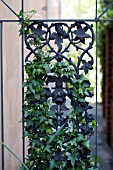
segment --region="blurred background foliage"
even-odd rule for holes
[[[85,0],[85,2],[84,4],[84,0],[75,0],[77,1],[69,0],[62,0],[62,9],[63,9],[61,14],[61,18],[76,19],[95,19],[96,15],[96,10],[95,0]],[[96,44],[94,43],[93,47],[94,48],[89,51],[92,55],[94,59],[94,70],[90,70],[90,71],[87,75],[88,79],[90,79],[91,84],[93,88],[93,92],[94,96],[90,100],[91,102],[95,102],[96,100]],[[99,58],[98,60],[98,102],[100,102],[102,101],[101,96],[101,81],[102,75],[100,71],[101,67],[99,63],[100,63]],[[73,59],[72,60],[76,63],[77,61],[77,57],[79,52],[75,52],[74,47],[71,47],[69,54],[68,52],[68,57]],[[94,32],[96,32],[96,27],[95,23],[88,22],[90,23],[88,24],[93,24]],[[100,5],[98,1],[98,8],[100,8]],[[83,44],[79,44],[82,46],[83,46]],[[85,59],[87,60],[87,55]]]
[[[105,39],[106,30],[109,28],[113,28],[113,23],[111,21],[108,21],[104,22],[99,22],[98,33],[98,55],[100,63],[100,73],[102,74],[104,69],[103,66],[104,68],[103,62],[104,62],[103,60],[105,56],[105,47],[106,37]],[[106,8],[110,6],[113,2],[113,0],[100,0],[99,3],[98,13],[101,14],[104,10],[105,12]],[[109,10],[103,14],[104,15],[100,18],[103,20],[106,20],[113,19],[113,6],[111,6]],[[104,76],[102,76],[102,78],[100,82],[102,91],[101,93],[101,97],[102,97],[102,93],[104,90]]]
[[[85,0],[85,2],[84,4],[84,0],[75,0],[77,1],[69,0],[62,0],[62,4],[61,18],[74,19],[95,19],[96,15],[96,5],[95,0]],[[99,22],[98,27],[98,86],[97,84],[98,92],[98,102],[102,102],[102,92],[104,87],[103,86],[103,62],[105,43],[105,34],[107,27],[112,28],[113,26],[112,22],[108,21],[104,22]],[[92,84],[92,87],[94,87],[94,92],[93,90],[94,96],[92,99],[92,103],[96,101],[96,90],[95,86],[96,82],[96,44],[94,44],[93,49],[89,52],[93,55],[94,59],[94,70],[91,70],[87,75],[90,80]],[[98,0],[98,17],[112,2],[113,4],[113,0]],[[109,19],[113,18],[113,6],[100,18],[103,19]],[[68,57],[73,59],[72,60],[76,63],[77,61],[77,56],[78,54],[74,52],[73,46],[68,54]],[[94,31],[96,34],[96,26],[94,23],[90,23],[88,24],[93,24]]]

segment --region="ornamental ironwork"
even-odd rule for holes
[[[94,61],[92,56],[89,51],[91,49],[94,42],[94,34],[92,26],[83,21],[79,22],[76,21],[76,22],[72,24],[69,26],[68,24],[64,23],[53,23],[49,26],[46,24],[42,22],[39,22],[31,24],[26,32],[25,42],[27,47],[31,52],[29,54],[26,58],[26,62],[32,53],[35,55],[37,54],[37,47],[34,47],[33,49],[33,44],[31,43],[32,39],[35,40],[38,38],[36,37],[40,37],[42,43],[41,44],[40,48],[47,47],[49,48],[50,52],[54,54],[52,58],[51,56],[51,60],[56,59],[58,63],[59,62],[60,62],[64,59],[67,61],[74,67],[76,74],[77,75],[79,76],[79,71],[83,69],[86,75],[88,72],[88,70],[92,70]],[[71,58],[68,58],[64,55],[69,52],[69,50],[70,46],[74,46],[76,51],[81,51],[81,55],[79,56],[78,57],[78,62],[75,66],[75,63],[71,61]],[[89,44],[86,45],[84,49],[80,44],[85,44],[87,38],[88,40],[89,38]],[[89,58],[89,62],[84,59],[84,56],[87,54]],[[34,31],[33,32],[33,34],[27,35],[27,32],[30,30]],[[68,40],[68,43],[65,47],[64,43],[64,40]],[[57,47],[55,49],[55,43]],[[81,65],[82,63],[82,67]]]
[[[86,97],[92,97],[92,94],[89,89],[90,85],[89,80],[85,76],[88,72],[88,71],[93,69],[93,65],[94,61],[90,51],[94,42],[94,37],[93,26],[88,24],[83,21],[76,21],[70,25],[66,23],[58,23],[46,24],[41,21],[30,24],[27,28],[25,34],[25,41],[27,49],[30,51],[26,58],[25,62],[32,62],[33,56],[37,56],[36,62],[40,64],[41,58],[37,55],[40,49],[47,49],[50,59],[46,62],[51,64],[50,72],[41,79],[45,79],[44,95],[40,101],[36,100],[35,102],[42,105],[50,99],[50,109],[53,113],[49,118],[51,121],[52,130],[51,135],[49,139],[45,131],[41,133],[40,129],[37,133],[40,141],[44,144],[42,138],[47,138],[47,142],[48,144],[52,143],[54,147],[52,150],[54,150],[51,156],[55,161],[64,161],[69,159],[69,155],[71,155],[72,150],[69,150],[69,144],[76,148],[79,154],[78,161],[86,161],[86,158],[90,157],[90,149],[84,145],[79,139],[80,135],[88,139],[90,138],[94,131],[92,126],[92,122],[94,119],[92,115],[88,113],[88,110],[92,108],[86,100]],[[61,130],[65,129],[63,135],[63,143],[61,148],[57,147],[57,143],[52,139],[52,135],[58,136],[57,135]],[[75,64],[72,60],[72,58],[68,58],[68,53],[70,50],[72,46],[77,54],[77,61]],[[80,147],[75,147],[73,141],[74,139],[78,139],[78,144]],[[44,162],[40,160],[36,166],[39,169],[41,169],[41,165]],[[49,162],[46,162],[46,168],[49,167]],[[77,161],[74,166],[74,168],[77,168]],[[87,163],[89,168],[91,167],[90,163]],[[73,135],[69,135],[69,131],[71,134],[73,131]],[[30,129],[34,129],[33,125]],[[32,101],[28,104],[33,104]],[[26,123],[27,122],[27,118],[25,118]],[[51,66],[55,64],[55,67]],[[70,103],[67,105],[67,101]],[[39,129],[35,130],[35,132]],[[59,138],[61,137],[59,134]],[[41,42],[40,44],[39,39]],[[30,152],[27,153],[30,154]]]

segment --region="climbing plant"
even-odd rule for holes
[[[88,111],[92,108],[86,100],[86,97],[92,97],[90,84],[89,80],[85,76],[89,70],[93,69],[93,58],[89,52],[93,45],[94,37],[92,26],[84,22],[77,22],[77,21],[69,26],[65,23],[54,23],[49,26],[41,21],[31,22],[30,18],[37,12],[33,10],[28,13],[23,13],[20,10],[19,17],[21,18],[20,25],[21,23],[20,35],[24,33],[26,46],[30,51],[25,60],[25,66],[26,78],[24,83],[23,81],[23,86],[25,89],[25,102],[23,107],[25,124],[24,131],[24,137],[29,138],[28,150],[28,154],[26,157],[26,165],[31,170],[96,170],[94,161],[90,154],[91,151],[89,141],[94,131],[96,123],[92,115]],[[65,57],[64,53],[68,52],[70,46],[74,46],[76,50],[81,50],[82,52],[78,58],[78,63],[74,64],[70,58]],[[90,39],[89,44],[87,48],[79,47],[79,43],[85,44],[86,39]],[[68,39],[69,41],[68,45],[63,48],[63,39]],[[89,60],[87,62],[84,58],[85,54],[89,56]],[[66,89],[66,83],[68,83],[68,87]],[[66,105],[67,100],[70,104]],[[90,31],[91,35],[86,32]],[[55,46],[52,45],[54,41]]]

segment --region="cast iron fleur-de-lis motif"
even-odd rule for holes
[[[94,42],[94,34],[92,26],[84,22],[80,22],[76,21],[73,24],[69,25],[65,23],[53,23],[48,25],[40,21],[31,24],[27,29],[25,36],[25,41],[27,48],[31,51],[26,58],[26,61],[30,60],[30,56],[33,54],[36,55],[39,49],[49,48],[50,58],[48,62],[52,62],[54,61],[57,63],[56,66],[59,70],[63,68],[66,69],[59,63],[68,63],[68,66],[72,67],[74,72],[73,75],[68,74],[68,71],[62,75],[56,71],[51,69],[50,74],[46,75],[45,84],[46,84],[45,91],[45,95],[42,100],[36,102],[42,104],[47,101],[51,98],[51,105],[50,110],[54,112],[54,117],[50,117],[53,123],[53,134],[57,133],[57,131],[68,128],[67,132],[68,131],[73,131],[73,136],[69,136],[69,134],[65,131],[63,138],[64,140],[62,145],[62,149],[56,147],[56,144],[54,144],[55,148],[53,148],[54,152],[53,159],[57,161],[62,161],[68,158],[71,153],[67,148],[68,144],[75,138],[81,134],[88,137],[93,133],[93,129],[90,125],[94,117],[90,114],[88,114],[88,110],[93,108],[85,101],[85,97],[90,97],[93,95],[89,92],[85,92],[85,96],[84,97],[80,85],[84,87],[84,89],[90,87],[90,81],[83,79],[83,82],[81,82],[82,77],[81,70],[87,75],[88,71],[93,69],[93,65],[94,61],[92,56],[89,51],[91,49]],[[66,55],[69,51],[71,46],[75,47],[75,52],[79,50],[80,54],[78,57],[78,61],[76,64],[72,62],[71,58],[66,57]],[[85,155],[84,159],[90,155],[90,150],[81,146],[82,150],[77,149],[80,155],[80,160],[83,159],[82,155]],[[30,41],[33,37],[36,42],[39,37],[42,44],[36,44],[33,47]],[[68,114],[71,106],[74,111],[74,116],[70,118]],[[48,141],[49,145],[53,141],[52,136]],[[66,104],[67,100],[70,100],[70,107],[68,106]],[[40,134],[39,130],[40,136],[39,134],[40,140],[42,136],[47,135],[44,133]],[[86,54],[88,59],[87,62],[84,58]],[[74,87],[74,84],[76,84],[75,92],[73,91]],[[29,29],[33,32],[28,35]],[[53,82],[52,88],[48,87]],[[66,39],[68,43],[64,45]],[[85,44],[88,39],[89,44]],[[67,89],[66,84],[70,84]],[[72,130],[75,126],[77,130]],[[65,153],[66,148],[69,151]],[[83,96],[80,100],[80,96]],[[83,44],[84,46],[80,45]]]

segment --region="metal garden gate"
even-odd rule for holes
[[[90,71],[93,67],[92,68],[93,63],[93,59],[91,55],[88,50],[92,48],[92,45],[94,41],[94,35],[92,26],[89,25],[89,22],[97,24],[96,25],[96,36],[95,34],[96,40],[96,122],[97,120],[97,95],[98,91],[97,87],[98,75],[97,67],[98,67],[97,61],[98,51],[97,45],[98,47],[98,23],[100,22],[113,21],[113,19],[104,20],[100,18],[113,6],[113,2],[98,16],[97,12],[98,0],[95,0],[95,10],[96,12],[95,19],[61,19],[53,20],[55,19],[47,20],[33,20],[34,24],[31,28],[32,30],[35,24],[38,26],[37,33],[39,33],[42,37],[45,33],[43,29],[43,28],[47,30],[48,34],[46,41],[43,37],[42,40],[43,44],[42,46],[48,45],[51,50],[55,55],[51,60],[55,58],[58,62],[62,61],[63,58],[67,60],[75,69],[78,77],[79,77],[80,65],[81,60],[83,65],[82,64],[81,70],[83,70],[86,75],[89,69]],[[2,52],[3,46],[3,39],[2,35],[3,31],[3,23],[6,23],[19,22],[19,18],[16,19],[18,20],[0,20],[0,73],[0,92],[1,98],[0,96],[1,102],[1,139],[4,143],[4,105],[3,101],[4,97],[3,92],[3,62],[2,64],[3,58]],[[56,86],[54,90],[57,89],[57,96],[56,98],[54,94],[53,97],[56,104],[57,105],[61,104],[62,110],[67,108],[63,105],[65,100],[66,95],[74,102],[71,95],[69,93],[65,95],[64,88],[62,85],[63,82],[69,82],[69,80],[64,77],[61,78],[60,81],[55,77],[53,77],[49,76],[47,82],[48,80],[47,84],[51,82],[56,82]],[[83,51],[78,60],[78,64],[76,65],[69,59],[63,54],[68,51],[70,44],[74,46],[77,50],[79,49]],[[22,45],[21,49],[22,59],[22,83],[24,80],[24,38],[22,35]],[[80,40],[80,42],[84,44],[86,38],[90,38],[91,40],[87,49],[85,50],[78,46],[77,45],[76,41]],[[97,167],[97,125],[96,127],[96,133],[95,146],[96,144],[95,153],[96,157],[95,160],[95,164]],[[16,12],[3,0],[0,1],[11,11],[11,12],[17,16]],[[28,37],[26,37],[26,41],[27,47],[31,52],[30,53],[27,57],[26,60],[28,60],[29,56],[33,53],[35,53],[35,50],[32,50],[29,45],[27,41],[28,41]],[[25,141],[23,138],[22,143],[22,149],[23,161],[24,163],[25,155]],[[69,43],[67,47],[63,50],[62,43],[64,39],[68,39]],[[57,51],[53,49],[53,48],[49,42],[50,40],[54,40],[58,50]],[[2,170],[4,170],[4,146],[2,146]],[[87,63],[84,59],[83,61],[82,58],[86,52],[90,59]],[[24,133],[24,115],[22,112],[22,133]],[[24,105],[24,88],[22,91],[22,105]],[[21,0],[21,6],[23,12],[24,10],[24,0]],[[68,30],[68,34],[70,34],[70,36],[65,32],[64,28],[65,26]],[[77,28],[76,32],[72,31],[74,27],[78,27]],[[53,27],[55,31],[52,35],[51,33],[51,29],[53,29]],[[87,30],[90,30],[91,34],[91,35],[87,34]],[[58,88],[60,90],[61,94],[58,92]],[[57,111],[59,111],[59,107],[58,106]],[[47,23],[49,23],[49,27],[48,25]],[[55,108],[53,109],[56,109],[56,105]]]

